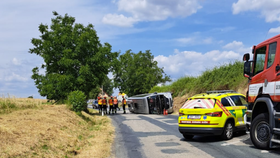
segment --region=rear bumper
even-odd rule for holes
[[[184,134],[195,135],[221,135],[223,132],[223,128],[204,128],[188,127],[179,127],[179,129],[180,133]]]

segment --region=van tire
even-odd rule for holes
[[[250,137],[252,142],[255,146],[256,147],[260,149],[269,149],[270,138],[271,132],[269,124],[268,115],[267,113],[262,113],[258,115],[257,115],[255,119],[253,120],[250,131]]]

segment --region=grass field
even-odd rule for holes
[[[111,153],[111,147],[114,137],[114,129],[112,126],[109,118],[100,116],[96,111],[90,109],[90,113],[82,113],[82,117],[69,110],[65,105],[49,105],[46,100],[18,98],[0,98],[0,141],[0,157],[79,157],[93,157],[102,158],[109,157]]]

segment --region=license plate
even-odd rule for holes
[[[188,115],[188,119],[200,119],[201,117],[201,115]]]

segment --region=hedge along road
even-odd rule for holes
[[[191,140],[185,140],[178,130],[177,115],[148,115],[128,113],[122,115],[122,111],[118,111],[118,114],[110,116],[115,127],[116,131],[116,136],[112,151],[112,157],[133,158],[154,157],[177,158],[187,157],[204,158],[212,157],[219,158],[245,158],[260,157],[279,158],[280,154],[280,150],[279,148],[271,150],[261,150],[254,147],[249,137],[249,133],[245,134],[235,134],[233,139],[226,141],[222,140],[217,136],[196,136]]]

